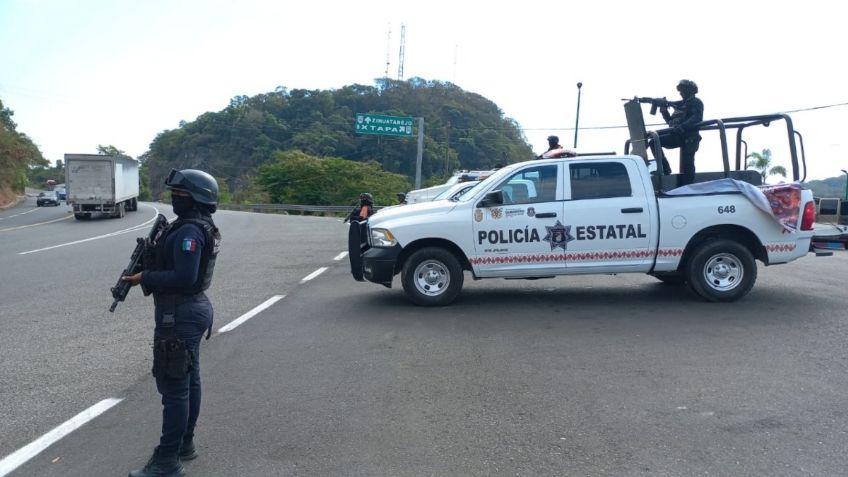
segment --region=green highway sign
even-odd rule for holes
[[[371,134],[408,137],[413,135],[413,117],[399,117],[365,113],[356,113],[356,132],[363,134]]]

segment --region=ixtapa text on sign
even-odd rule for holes
[[[413,136],[413,118],[409,117],[398,117],[378,115],[362,114],[356,114],[356,132],[366,134],[376,134],[400,136]]]

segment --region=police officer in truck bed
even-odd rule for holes
[[[695,96],[698,92],[698,86],[692,81],[684,79],[677,84],[677,89],[683,100],[673,104],[674,113],[670,114],[667,106],[660,107],[660,111],[669,128],[658,131],[662,148],[680,148],[679,172],[681,177],[677,185],[681,186],[690,184],[694,181],[695,171],[695,154],[699,148],[701,138],[695,125],[703,121],[704,105],[702,101]],[[671,169],[663,151],[659,151],[661,156],[655,159],[661,159],[664,174],[671,174]],[[649,150],[654,151],[653,141],[649,141]]]
[[[218,194],[217,181],[210,175],[200,170],[186,169],[180,171],[172,170],[165,183],[171,192],[173,210],[178,218],[156,239],[150,256],[145,257],[145,271],[122,279],[135,285],[139,283],[154,296],[155,315],[153,372],[163,405],[161,434],[159,444],[144,468],[130,472],[129,477],[178,476],[185,475],[181,462],[198,457],[193,438],[201,403],[199,345],[204,333],[209,337],[213,320],[213,307],[204,292],[210,285],[221,240],[221,236],[211,217],[216,210]]]

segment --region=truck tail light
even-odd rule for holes
[[[801,226],[801,230],[807,231],[809,230],[813,230],[813,224],[815,220],[816,214],[815,206],[814,202],[810,201],[805,204],[802,220]]]

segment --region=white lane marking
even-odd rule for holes
[[[24,447],[0,460],[0,477],[4,477],[29,460],[34,457],[59,440],[119,403],[124,399],[110,398],[98,403],[83,411]]]
[[[271,306],[272,305],[286,296],[284,295],[275,295],[250,311],[222,327],[218,330],[217,334],[224,333],[230,331]]]
[[[46,210],[43,208],[35,208],[37,209],[32,209],[28,211],[15,214],[4,217],[0,217],[0,220],[4,220],[4,219],[16,217],[30,213],[40,210]]]
[[[0,232],[2,232],[22,229],[32,227],[43,225],[68,219],[72,216],[66,216],[59,218],[37,223],[25,225],[16,226],[0,229]]]
[[[144,227],[152,223],[160,213],[154,205],[150,207],[154,209],[155,213],[153,218],[141,224],[125,229],[98,236],[88,238],[66,243],[33,250],[23,252],[19,252],[19,255],[23,255],[40,252],[53,249],[86,242],[119,235],[135,231]]]
[[[333,259],[337,261],[340,260],[346,257],[348,253],[349,252],[342,252]]]
[[[315,278],[328,269],[328,267],[322,267],[308,275],[302,279],[301,278],[300,284],[302,284]]]

